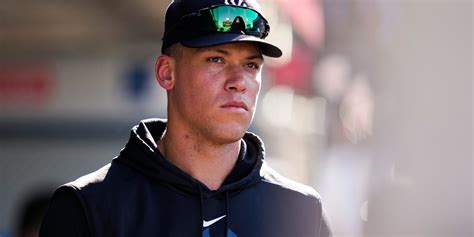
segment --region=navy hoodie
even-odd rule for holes
[[[323,213],[320,198],[314,189],[284,178],[268,166],[264,160],[265,151],[262,141],[253,133],[246,133],[241,141],[241,149],[235,166],[218,190],[212,191],[205,185],[167,161],[160,153],[155,143],[162,135],[166,127],[166,121],[153,119],[143,121],[132,129],[130,138],[125,147],[111,163],[96,171],[58,188],[54,194],[50,206],[41,226],[40,237],[65,236],[103,236],[216,237],[320,237],[332,236]]]

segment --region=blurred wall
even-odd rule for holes
[[[473,235],[472,156],[472,82],[473,78],[472,23],[472,1],[402,1],[397,4],[399,19],[390,32],[391,38],[385,41],[373,64],[376,69],[376,104],[374,144],[374,162],[371,168],[370,191],[366,232],[371,236],[450,236],[457,237]]]
[[[322,196],[332,223],[336,236],[402,236],[473,236],[472,121],[472,87],[473,49],[472,2],[463,0],[449,1],[438,0],[428,1],[333,1],[327,0],[325,6],[327,37],[324,49],[319,56],[317,77],[319,89],[323,89],[321,94],[327,101],[326,117],[328,126],[326,135],[328,142],[322,149],[321,165],[315,184]],[[354,97],[353,85],[367,85],[371,93]],[[371,95],[374,103],[373,128],[364,126],[365,117],[370,115]],[[322,75],[330,77],[333,84],[321,83]],[[356,101],[347,103],[352,96]],[[358,112],[359,116],[347,116]],[[370,128],[358,132],[358,128]]]

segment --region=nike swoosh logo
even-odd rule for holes
[[[219,217],[218,217],[209,221],[207,221],[203,220],[203,228],[209,227],[210,226],[222,219],[226,217],[226,215],[224,215]]]

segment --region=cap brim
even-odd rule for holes
[[[197,48],[208,47],[223,44],[234,42],[254,42],[258,44],[262,51],[262,54],[269,57],[273,57],[277,58],[282,56],[282,51],[276,46],[262,39],[258,38],[254,36],[240,34],[226,33],[217,33],[195,38],[180,41],[184,46],[192,48]]]

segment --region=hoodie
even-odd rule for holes
[[[263,143],[257,136],[247,132],[241,140],[241,149],[235,166],[218,190],[211,190],[205,185],[166,160],[157,148],[156,143],[166,129],[166,120],[150,119],[143,121],[132,129],[130,139],[119,155],[109,164],[94,172],[62,186],[55,191],[50,206],[41,226],[40,237],[55,236],[155,236],[184,237],[260,237],[264,236],[321,237],[331,236],[327,221],[323,214],[320,197],[314,189],[284,178],[267,165],[264,158],[265,154]]]

